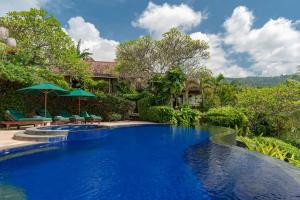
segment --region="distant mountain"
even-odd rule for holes
[[[254,77],[236,78],[225,78],[230,82],[237,82],[244,85],[255,86],[271,86],[276,85],[288,79],[293,79],[299,81],[300,81],[300,75],[280,75],[282,76],[268,77]]]

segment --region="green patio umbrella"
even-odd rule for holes
[[[24,88],[17,90],[18,92],[27,93],[35,95],[44,95],[44,100],[45,118],[47,115],[46,116],[47,110],[47,101],[48,95],[59,95],[68,93],[68,91],[54,84],[46,83],[41,83],[39,84],[33,85],[29,87]]]
[[[80,116],[80,105],[81,97],[95,97],[95,95],[89,92],[85,91],[81,89],[76,89],[72,91],[71,90],[68,94],[64,95],[60,95],[63,96],[74,97],[78,97],[78,113]]]

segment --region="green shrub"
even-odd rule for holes
[[[131,86],[131,85],[130,81],[126,80],[119,80],[117,83],[116,88],[118,93],[123,94],[133,93],[134,91]]]
[[[175,112],[175,111],[172,107],[168,106],[153,106],[149,108],[147,112],[146,120],[149,121],[157,122],[162,123],[176,123]]]
[[[84,81],[84,87],[94,92],[100,91],[104,92],[108,92],[108,87],[109,85],[107,81],[103,80],[94,80],[90,78],[85,78]]]
[[[180,108],[180,109],[176,111],[176,120],[178,125],[180,126],[187,127],[195,125],[198,121],[200,116],[200,112],[199,111],[195,111],[188,106],[189,105],[185,105]]]
[[[140,99],[137,103],[138,110],[140,119],[145,121],[149,121],[161,123],[168,123],[177,124],[176,117],[176,113],[174,109],[172,107],[168,106],[152,106],[154,101],[152,97],[151,96],[147,96],[147,97]]]
[[[173,109],[171,106],[152,106],[153,104],[153,100],[151,97],[147,97],[139,100],[137,105],[138,105],[139,116],[141,120],[157,122],[162,123],[170,123],[176,125],[183,126],[185,127],[192,126],[198,121],[200,114],[199,112],[193,110],[188,106],[187,105],[183,106],[178,110]]]
[[[110,121],[118,121],[122,119],[122,115],[118,113],[111,113],[110,118],[109,122]]]
[[[139,92],[134,92],[132,93],[127,93],[122,95],[124,98],[132,101],[137,101],[147,96],[148,96],[150,95],[145,92],[137,93]]]
[[[300,149],[296,148],[296,147],[282,141],[278,139],[267,137],[257,137],[253,138],[245,137],[238,136],[237,139],[238,140],[244,143],[249,150],[256,151],[266,155],[268,155],[287,162],[292,164],[300,168]]]
[[[202,119],[203,122],[213,125],[220,126],[235,128],[237,127],[246,130],[247,127],[249,122],[247,117],[240,109],[229,106],[225,107],[212,108],[207,112],[203,114]]]
[[[280,134],[279,139],[291,144],[292,145],[298,147],[296,148],[300,148],[300,129],[298,128],[292,128],[291,130],[284,132]]]
[[[142,120],[146,120],[144,121],[148,120],[148,110],[152,105],[152,98],[150,97],[146,97],[144,98],[143,98],[139,100],[138,99],[137,105],[139,116],[139,118]]]

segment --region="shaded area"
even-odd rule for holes
[[[189,148],[185,153],[185,160],[191,167],[208,192],[212,199],[277,199],[300,199],[299,183],[291,176],[282,169],[281,163],[279,168],[278,161],[270,159],[266,160],[261,156],[256,156],[241,149],[228,147],[214,144],[210,142],[207,142],[195,145]],[[296,173],[300,174],[300,169]],[[291,167],[286,165],[287,168]],[[284,167],[285,163],[282,164]]]

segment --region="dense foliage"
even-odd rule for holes
[[[201,113],[192,109],[187,105],[183,105],[182,107],[177,110],[175,114],[176,114],[175,117],[177,125],[180,126],[187,127],[197,125],[199,121],[199,117],[201,116]]]
[[[186,77],[179,66],[174,66],[169,69],[165,74],[158,74],[154,75],[152,79],[150,81],[149,89],[152,94],[156,97],[154,100],[156,105],[161,105],[168,104],[172,106],[173,106],[173,100],[175,100],[175,104],[177,107],[177,98],[182,92],[186,78]]]
[[[168,106],[152,106],[148,109],[147,114],[145,117],[145,120],[150,121],[164,123],[171,123],[176,124],[175,117],[175,111],[172,107]]]
[[[11,12],[0,18],[0,26],[4,26],[8,29],[10,37],[14,37],[17,41],[17,47],[11,47],[0,41],[0,96],[1,100],[0,109],[0,118],[3,119],[4,110],[13,108],[24,112],[29,116],[35,115],[35,110],[43,106],[43,97],[30,95],[18,94],[16,90],[26,86],[42,82],[48,82],[56,84],[66,89],[70,89],[69,83],[66,82],[65,75],[78,82],[76,86],[92,92],[98,97],[87,101],[82,101],[82,108],[94,114],[99,114],[103,116],[104,120],[115,120],[127,118],[129,114],[133,112],[134,107],[134,103],[126,99],[119,95],[105,95],[108,90],[108,82],[101,80],[94,80],[89,77],[90,72],[86,65],[82,60],[86,58],[91,54],[86,51],[79,51],[80,43],[76,47],[74,42],[63,30],[59,22],[51,15],[43,10],[32,9],[28,11]],[[77,102],[75,98],[57,97],[49,97],[48,106],[49,112],[53,115],[57,115],[62,110],[68,109],[73,113],[77,113]]]
[[[229,106],[225,106],[227,107],[219,107],[210,109],[209,111],[203,114],[202,119],[203,122],[218,126],[221,126],[235,128],[240,128],[246,130],[247,127],[249,122],[247,117],[243,112],[242,110]]]
[[[10,62],[4,61],[6,62],[0,61],[0,76],[1,80],[3,80],[20,83],[24,85],[28,85],[41,82],[51,82],[68,89],[68,85],[64,79],[63,75],[55,73],[46,69],[34,66],[25,66],[18,64],[14,64]]]
[[[245,88],[242,92],[238,93],[238,107],[245,109],[250,123],[250,128],[255,134],[275,135],[279,136],[284,130],[289,130],[294,126],[291,120],[291,116],[293,112],[300,108],[300,83],[295,81],[288,81],[286,82],[274,87],[258,88]]]
[[[177,125],[187,127],[195,125],[197,123],[201,113],[192,109],[187,105],[185,105],[178,109],[174,109],[173,107],[169,106],[153,106],[153,102],[154,102],[153,98],[149,97],[145,97],[147,98],[140,99],[138,102],[138,109],[141,121],[142,120],[151,121],[155,122],[164,123],[170,123],[174,125]]]
[[[194,40],[188,35],[174,28],[163,35],[162,39],[156,40],[148,36],[139,37],[138,39],[121,43],[117,49],[117,56],[116,61],[120,72],[123,76],[140,78],[145,84],[156,73],[163,73],[173,66],[180,66],[185,73],[189,73],[193,71],[196,66],[200,66],[202,61],[209,57],[208,49],[208,45],[205,41],[199,40]]]
[[[83,63],[78,59],[75,46],[71,38],[63,31],[59,22],[55,18],[44,10],[32,9],[30,11],[10,12],[6,15],[0,18],[0,25],[8,28],[10,35],[17,40],[17,48],[13,61],[21,63],[24,65],[30,65],[43,66],[49,69],[58,68],[62,71],[72,74],[78,73],[81,71],[75,69],[84,68]]]
[[[257,137],[253,138],[243,137],[239,136],[237,139],[245,144],[248,149],[251,150],[259,152],[263,154],[268,155],[287,162],[292,164],[298,167],[300,167],[300,150],[297,148],[291,145],[280,140],[274,138],[264,137]]]

